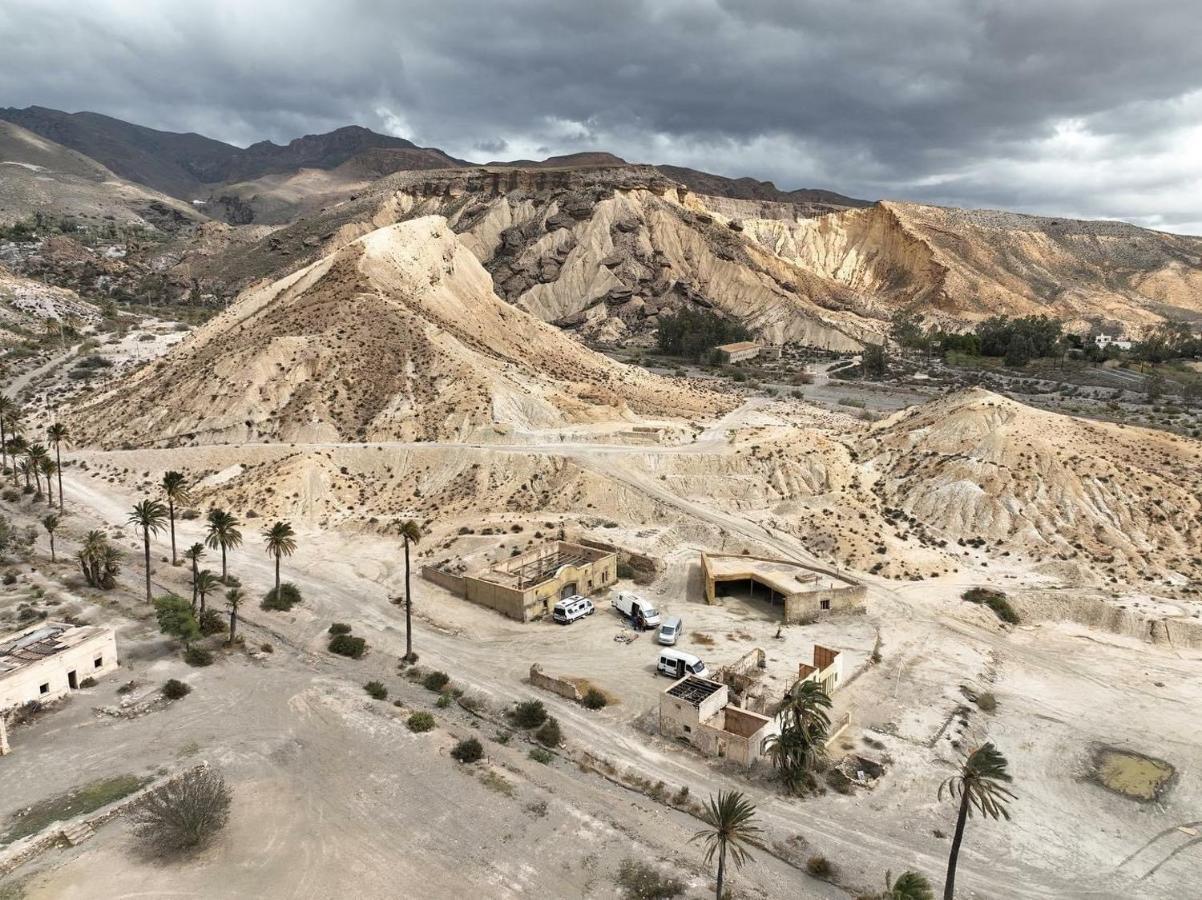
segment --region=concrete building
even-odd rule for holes
[[[842,654],[838,651],[815,644],[813,651],[813,664],[799,663],[798,668],[798,683],[813,681],[820,683],[828,696],[832,694],[840,685],[843,679],[843,673]]]
[[[728,363],[733,363],[757,357],[760,351],[760,347],[757,343],[749,341],[742,341],[719,346],[715,349],[721,360]]]
[[[0,713],[32,701],[48,702],[59,698],[78,688],[85,678],[98,678],[116,669],[119,665],[114,631],[109,628],[44,622],[0,639]]]
[[[423,570],[423,577],[461,594],[468,600],[493,609],[511,618],[525,622],[549,614],[558,600],[576,594],[587,596],[617,581],[617,551],[564,541],[552,541],[495,564],[477,575],[456,576],[433,570]]]
[[[1103,350],[1110,346],[1114,346],[1116,349],[1128,351],[1132,349],[1133,343],[1131,340],[1125,338],[1120,335],[1116,336],[1103,333],[1098,335],[1093,339],[1098,348]]]
[[[780,607],[785,624],[806,623],[833,612],[863,610],[867,590],[862,584],[828,570],[803,565],[792,561],[739,555],[703,553],[701,557],[706,602],[712,605],[717,602],[719,586],[728,583],[745,592],[749,599],[763,599],[771,605]]]
[[[766,754],[768,740],[777,730],[775,722],[768,717],[731,705],[727,685],[707,679],[689,676],[672,685],[661,694],[659,709],[660,731],[663,736],[685,741],[708,755],[728,759],[749,767]]]

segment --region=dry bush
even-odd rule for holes
[[[231,793],[219,772],[208,767],[189,771],[178,778],[150,792],[134,809],[130,815],[135,835],[141,847],[154,855],[170,855],[201,849],[228,823]]]

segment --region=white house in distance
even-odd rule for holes
[[[59,698],[78,688],[86,678],[98,678],[115,670],[119,665],[114,630],[99,626],[79,626],[63,623],[43,622],[11,635],[0,638],[0,715],[13,708],[33,701],[48,702]]]
[[[1099,349],[1104,350],[1109,346],[1113,346],[1117,349],[1127,351],[1132,349],[1133,343],[1131,340],[1125,338],[1121,335],[1116,336],[1103,333],[1094,337],[1094,341]]]

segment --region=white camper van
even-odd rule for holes
[[[666,675],[673,678],[682,678],[690,675],[704,678],[708,677],[708,671],[700,658],[694,655],[673,649],[665,649],[660,652],[657,664],[657,673]]]
[[[660,624],[660,615],[658,611],[651,603],[640,596],[631,592],[619,591],[612,602],[612,606],[633,623],[641,617],[644,629],[655,628]]]

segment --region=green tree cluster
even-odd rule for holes
[[[700,360],[707,357],[718,345],[750,339],[750,332],[739,323],[704,308],[683,307],[674,314],[660,315],[656,342],[659,350],[666,354]]]

